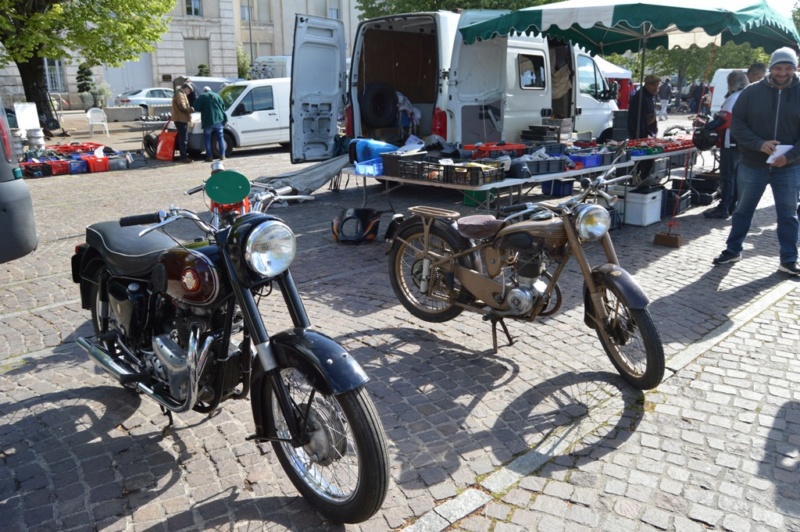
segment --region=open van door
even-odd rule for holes
[[[336,148],[334,140],[337,133],[337,120],[344,108],[346,83],[345,36],[343,23],[338,20],[302,15],[296,15],[292,64],[290,112],[291,163],[326,160],[334,156]]]
[[[466,144],[501,141],[503,134],[503,115],[505,106],[506,86],[506,60],[508,44],[508,37],[498,37],[468,45],[464,44],[460,31],[456,33],[448,84],[448,100],[447,104],[448,128],[452,127],[451,141]],[[463,15],[459,28],[476,21],[467,21]]]

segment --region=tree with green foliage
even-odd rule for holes
[[[93,73],[89,64],[84,62],[79,65],[76,77],[77,87],[78,93],[87,93],[91,92],[93,80]]]
[[[250,66],[252,61],[250,54],[245,51],[241,45],[237,45],[237,73],[238,77],[243,78],[248,78],[250,74]]]
[[[501,9],[514,10],[557,2],[558,0],[357,0],[356,7],[361,11],[360,20],[386,15],[393,14],[445,10],[449,11],[463,9]]]
[[[727,43],[723,46],[719,47],[712,45],[701,48],[694,46],[687,49],[676,48],[669,50],[662,48],[646,51],[645,60],[645,73],[653,73],[662,77],[678,75],[678,88],[683,87],[684,83],[696,80],[708,83],[716,70],[722,68],[747,68],[753,63],[758,62],[769,63],[769,54],[765,53],[762,48],[753,48],[748,45],[738,45],[731,43]],[[641,66],[641,53],[633,53],[628,56],[613,54],[606,56],[607,60],[631,70],[634,82],[639,82]]]
[[[199,64],[197,68],[197,76],[210,76],[211,72],[209,66],[205,64]]]
[[[14,62],[18,68],[27,101],[36,103],[38,113],[46,119],[54,119],[48,100],[44,59],[60,60],[80,56],[90,65],[105,64],[116,67],[127,61],[137,59],[141,53],[155,51],[154,45],[168,29],[170,19],[164,16],[175,6],[175,1],[149,0],[0,0],[0,45],[0,67]]]

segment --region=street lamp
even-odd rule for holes
[[[251,67],[253,66],[255,57],[254,56],[253,48],[252,29],[252,0],[248,0],[248,23],[249,39],[251,62]]]

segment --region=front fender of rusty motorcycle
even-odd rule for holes
[[[348,351],[332,339],[322,334],[306,328],[296,328],[278,333],[270,338],[270,344],[278,369],[294,368],[301,372],[317,391],[329,395],[336,395],[358,388],[367,382],[368,378],[364,370]],[[264,418],[262,409],[266,402],[262,396],[268,389],[264,384],[266,373],[258,357],[255,357],[251,383],[251,403],[256,424]]]
[[[599,286],[604,286],[611,290],[619,300],[631,309],[645,309],[650,301],[642,288],[626,270],[615,264],[608,263],[594,268],[592,272],[593,281]],[[594,327],[594,322],[591,318],[594,310],[588,288],[584,284],[584,303],[585,315],[584,320],[587,326]]]

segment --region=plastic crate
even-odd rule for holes
[[[483,206],[487,201],[497,197],[497,189],[491,189],[488,191],[463,191],[464,198],[463,199],[463,206],[476,207]]]
[[[108,171],[109,169],[109,160],[107,157],[83,156],[83,158],[87,163],[89,172],[94,173]]]
[[[128,162],[125,156],[120,157],[116,156],[114,157],[109,157],[108,160],[109,170],[111,171],[122,170],[126,170],[128,167]]]
[[[646,226],[656,223],[661,220],[661,209],[663,189],[640,190],[632,190],[628,192],[625,198],[625,211],[624,222],[631,225]]]
[[[590,168],[594,167],[601,166],[603,158],[601,154],[580,154],[579,153],[567,155],[573,161],[582,163],[584,168]]]
[[[562,155],[565,149],[565,145],[560,143],[550,143],[544,144],[533,145],[526,148],[526,153],[531,154],[543,149],[547,155]]]
[[[50,168],[52,175],[64,175],[69,174],[70,165],[70,161],[64,160],[51,160],[46,163]]]
[[[549,159],[540,161],[539,168],[540,166],[540,174],[563,172],[565,168],[565,161],[560,158],[555,159]]]
[[[526,179],[534,175],[537,175],[541,173],[541,160],[527,160],[517,159],[512,161],[508,173],[508,177],[522,179]]]
[[[69,161],[69,172],[71,175],[78,174],[87,173],[89,170],[88,163],[84,160],[76,160],[74,159]]]
[[[504,169],[501,163],[495,162],[480,162],[480,166],[468,164],[466,165],[447,165],[444,167],[445,173],[445,181],[448,183],[473,186],[478,186],[502,180],[504,176]]]
[[[542,118],[542,125],[555,126],[558,130],[560,134],[570,134],[572,131],[572,118]]]
[[[571,195],[573,190],[574,179],[562,179],[557,180],[545,181],[541,183],[543,194],[546,195],[556,197],[563,197]]]
[[[608,212],[611,220],[611,224],[610,225],[609,230],[619,229],[622,224],[622,216],[620,212],[616,208],[612,207],[607,207]]]
[[[662,217],[666,217],[683,213],[691,206],[691,191],[687,190],[682,191],[679,198],[677,190],[665,189],[662,195],[662,204],[661,213]],[[676,200],[678,204],[676,211]]]
[[[47,177],[52,175],[51,168],[47,164],[38,162],[23,162],[18,165],[22,168],[23,176],[32,178],[41,177]]]
[[[477,145],[465,145],[463,149],[473,151],[473,158],[490,157],[496,157],[504,155],[516,156],[520,156],[524,154],[527,146],[523,144],[518,144],[506,143],[488,143]]]
[[[400,169],[399,165],[400,161],[422,161],[427,154],[427,151],[409,152],[393,152],[381,153],[380,155],[383,165],[383,176],[401,177]]]
[[[383,164],[381,158],[377,158],[362,162],[354,162],[356,175],[369,176],[380,176],[383,172]]]

